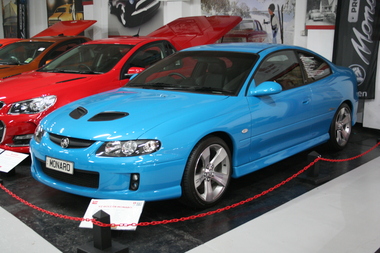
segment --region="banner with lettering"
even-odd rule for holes
[[[17,20],[18,18],[17,26],[17,30],[18,38],[28,38],[29,36],[28,32],[27,17],[27,0],[17,0],[17,11],[18,15]]]
[[[380,15],[379,8],[376,8],[376,4],[380,4],[380,0],[339,0],[337,7],[337,14],[335,35],[334,42],[334,47],[333,62],[339,65],[351,68],[355,73],[357,77],[359,96],[360,98],[371,99],[375,99],[375,88],[377,61],[379,46],[379,41],[375,39],[374,33],[375,21],[375,17]]]

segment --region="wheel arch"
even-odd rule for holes
[[[357,107],[355,110],[355,107],[352,101],[347,99],[348,100],[343,101],[339,106],[338,109],[343,103],[344,105],[344,103],[348,105],[351,111],[352,126],[353,125],[356,123],[356,111]]]
[[[232,171],[233,173],[233,168],[234,166],[233,161],[234,161],[233,157],[234,151],[234,146],[232,137],[227,133],[222,131],[215,131],[217,132],[212,132],[207,134],[197,141],[193,148],[199,143],[204,140],[204,139],[209,137],[212,136],[218,137],[224,141],[227,145],[231,154]]]

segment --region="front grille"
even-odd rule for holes
[[[57,135],[55,134],[49,133],[50,140],[54,143],[60,146],[61,144],[62,139],[67,138],[68,138],[69,142],[69,145],[66,147],[69,148],[86,148],[92,145],[95,141],[82,139],[66,137],[66,136]]]
[[[3,122],[1,120],[0,123],[0,143],[2,142],[5,135],[5,126]]]
[[[42,171],[48,176],[57,180],[67,183],[79,186],[87,187],[92,188],[98,188],[99,186],[99,174],[98,172],[94,172],[76,169],[74,169],[74,173],[73,174],[69,174],[57,171],[47,168],[46,169],[46,165],[45,161],[43,161],[39,160],[41,164]]]

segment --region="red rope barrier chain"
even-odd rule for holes
[[[176,218],[168,220],[145,222],[134,223],[128,224],[124,223],[118,224],[113,224],[115,223],[108,224],[100,222],[95,219],[83,218],[76,217],[54,213],[34,205],[27,201],[21,198],[6,188],[4,185],[0,184],[0,188],[14,198],[26,205],[34,209],[52,216],[69,220],[91,222],[95,225],[103,227],[138,226],[143,226],[158,225],[190,220],[207,216],[222,212],[243,205],[256,199],[267,194],[284,185],[298,176],[307,170],[320,160],[330,162],[342,162],[354,160],[367,154],[373,150],[380,145],[380,141],[377,144],[365,152],[354,157],[343,159],[329,159],[318,157],[312,162],[301,170],[278,184],[254,196],[247,199],[231,205],[222,208],[207,212],[180,218]]]

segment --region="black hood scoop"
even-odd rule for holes
[[[81,107],[78,107],[69,114],[73,119],[78,119],[82,117],[88,113],[88,112],[85,108]]]
[[[110,121],[118,119],[125,117],[129,115],[129,113],[123,112],[119,112],[112,111],[108,112],[104,112],[97,114],[89,119],[88,121]]]

